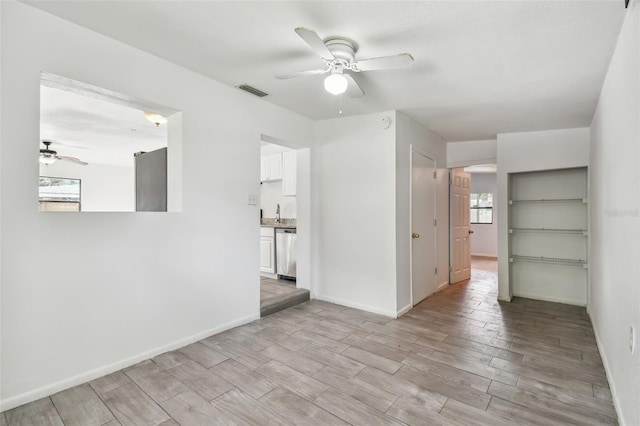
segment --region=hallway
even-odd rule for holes
[[[473,257],[471,280],[450,286],[420,303],[403,317],[422,327],[428,339],[428,332],[448,334],[428,357],[445,369],[438,372],[434,363],[428,371],[452,378],[462,371],[491,379],[486,393],[491,396],[486,412],[523,424],[618,424],[608,384],[589,318],[582,307],[514,297],[511,303],[497,302],[497,261]]]
[[[315,300],[304,303],[135,365],[109,375],[0,414],[0,425],[30,424],[81,425],[123,424],[178,425],[230,424],[391,425],[504,425],[617,424],[611,397],[588,317],[583,308],[523,299],[507,303],[496,303],[496,261],[475,260],[470,282],[453,285],[427,299],[398,320]]]

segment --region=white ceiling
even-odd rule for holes
[[[102,100],[51,87],[41,86],[40,139],[52,141],[51,149],[55,150],[59,155],[75,157],[89,163],[125,167],[133,167],[133,153],[141,151],[147,152],[167,146],[167,136],[166,125],[157,126],[146,119],[142,111]]]
[[[32,5],[231,85],[249,84],[271,94],[264,99],[314,119],[336,118],[341,107],[346,115],[394,109],[402,111],[449,141],[494,138],[497,133],[589,126],[624,15],[623,0],[577,1],[308,1],[273,2],[269,1],[119,1],[27,1]],[[355,75],[367,95],[359,99],[333,97],[322,89],[323,75],[279,82],[272,75],[320,67],[322,63],[293,31],[298,25],[314,29],[321,37],[342,36],[355,40],[360,46],[356,58],[367,58],[407,52],[415,57],[414,67],[407,70],[379,71]]]

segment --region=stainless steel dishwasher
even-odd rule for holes
[[[278,278],[289,279],[295,281],[296,279],[296,239],[297,237],[295,228],[276,228],[275,232],[276,240],[276,271]]]

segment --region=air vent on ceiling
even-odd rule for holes
[[[246,84],[242,84],[238,86],[235,87],[259,97],[264,97],[268,95],[268,94],[256,88]]]

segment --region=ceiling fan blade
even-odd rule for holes
[[[303,27],[299,27],[294,30],[319,56],[328,61],[335,59],[334,55],[330,52],[322,40],[315,31]]]
[[[297,72],[286,74],[276,75],[275,78],[281,80],[299,77],[313,75],[317,75],[326,73],[330,71],[330,67],[325,69],[308,70],[306,71]]]
[[[347,95],[353,98],[358,98],[363,96],[364,92],[362,88],[358,85],[354,78],[350,75],[345,73],[344,76],[347,79],[348,83],[347,89],[346,91]]]
[[[383,57],[360,60],[351,65],[355,71],[366,71],[390,69],[404,68],[411,66],[414,61],[413,57],[407,53]]]
[[[80,160],[78,158],[65,156],[59,156],[59,155],[55,157],[59,160],[66,161],[81,165],[88,165],[88,163]]]

